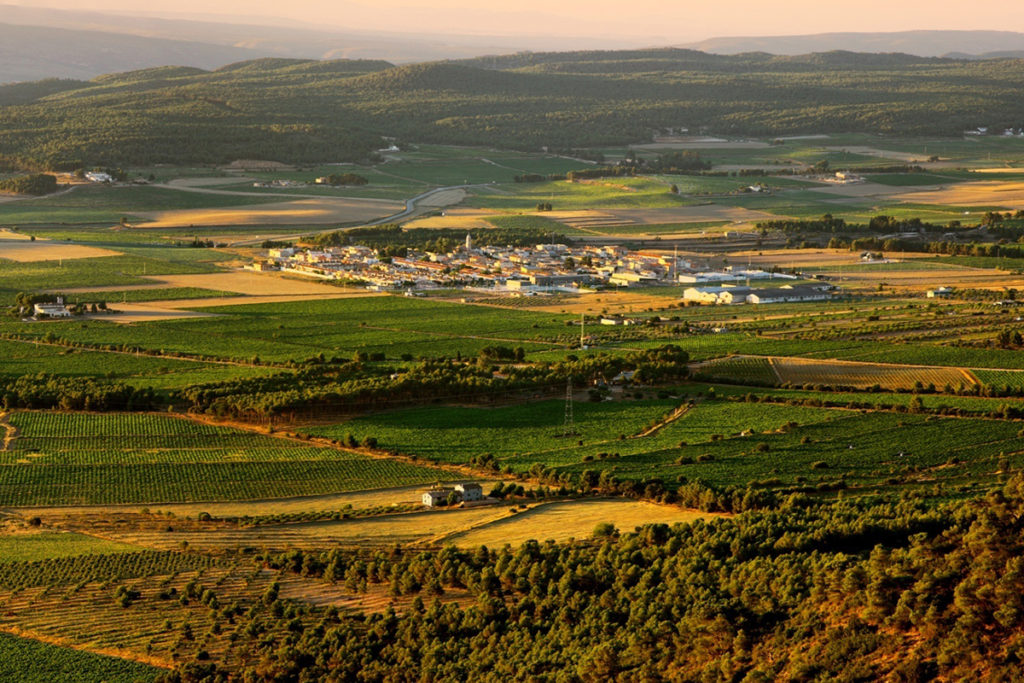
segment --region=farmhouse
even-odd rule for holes
[[[59,317],[66,318],[71,317],[71,313],[67,309],[63,302],[63,298],[59,297],[56,303],[38,303],[33,305],[33,312],[35,316],[50,317]]]
[[[428,507],[433,507],[447,504],[448,499],[451,494],[455,493],[455,489],[452,487],[436,487],[423,492],[422,497],[422,504]]]
[[[926,293],[926,298],[948,298],[952,296],[953,292],[952,288],[944,286],[941,286],[937,288],[928,290]]]
[[[457,483],[453,488],[461,497],[462,501],[467,502],[479,501],[483,499],[483,494],[481,485],[474,482]]]

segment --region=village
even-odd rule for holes
[[[561,243],[537,244],[531,247],[491,246],[477,247],[468,233],[463,245],[448,253],[408,250],[405,256],[383,256],[375,249],[361,245],[307,249],[291,247],[269,248],[266,259],[255,261],[249,268],[258,272],[276,271],[364,286],[374,291],[403,291],[408,296],[422,296],[431,290],[458,289],[517,297],[549,296],[560,293],[586,294],[608,289],[689,285],[681,296],[689,304],[725,304],[821,301],[830,299],[837,288],[828,282],[805,282],[797,274],[732,266],[713,269],[672,253],[650,250],[635,251],[619,245],[569,246]]]

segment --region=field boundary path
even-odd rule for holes
[[[2,442],[0,445],[0,452],[5,452],[10,450],[11,444],[19,435],[19,431],[16,426],[10,423],[9,418],[9,413],[0,411],[0,425],[5,431]]]
[[[547,501],[531,506],[527,510],[511,515],[509,506],[499,506],[499,511],[493,517],[485,519],[451,530],[416,540],[408,544],[409,547],[441,545],[448,537],[487,527],[499,521],[515,516],[517,517],[542,507],[558,502],[564,502],[570,499]]]
[[[245,367],[266,367],[286,369],[291,369],[292,366],[282,363],[262,362],[258,364],[221,358],[201,358],[183,355],[174,355],[162,353],[152,353],[153,349],[147,349],[143,352],[130,351],[117,349],[97,348],[89,346],[83,346],[72,343],[49,342],[41,339],[28,339],[7,335],[0,335],[0,339],[7,341],[77,350],[83,352],[105,353],[191,362],[215,365],[225,365]]]
[[[679,419],[689,412],[690,408],[692,407],[690,403],[686,403],[674,409],[671,413],[664,417],[654,424],[629,438],[642,438],[650,436],[658,432]]]
[[[438,463],[427,459],[403,454],[387,452],[375,449],[345,447],[335,443],[330,439],[292,432],[268,431],[264,427],[239,421],[216,420],[203,415],[185,412],[171,412],[162,414],[197,423],[220,427],[227,427],[308,446],[314,445],[320,447],[380,460],[395,461],[457,475],[473,479],[494,479],[496,473],[477,469],[464,465]],[[427,481],[424,486],[431,485]]]

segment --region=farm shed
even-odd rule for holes
[[[810,288],[793,287],[789,288],[762,289],[751,291],[746,298],[746,302],[756,304],[785,303],[828,300],[831,296],[825,292]]]

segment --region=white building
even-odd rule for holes
[[[426,491],[422,495],[422,504],[428,507],[433,507],[447,504],[448,497],[455,491],[452,487],[437,487]]]
[[[114,177],[104,172],[90,171],[85,173],[85,178],[91,182],[104,183],[110,183],[114,181]]]
[[[787,303],[829,300],[831,297],[829,293],[815,289],[800,287],[784,287],[780,288],[752,290],[746,297],[746,302],[754,304]]]
[[[35,304],[33,310],[35,316],[70,318],[71,314],[60,299],[56,304],[49,303]]]
[[[454,486],[454,490],[460,494],[462,501],[467,502],[478,501],[483,499],[483,492],[480,484],[473,482],[467,482],[463,483],[459,483]]]

